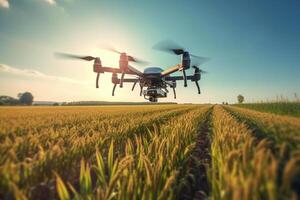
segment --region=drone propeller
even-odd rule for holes
[[[84,56],[71,54],[58,52],[54,54],[56,55],[56,56],[60,58],[69,59],[79,59],[89,61],[95,60],[96,58],[92,56]]]
[[[94,59],[94,66],[93,64],[94,69],[94,73],[95,72],[97,73],[96,80],[96,88],[99,88],[99,83],[100,73],[104,73],[101,70],[101,62],[100,58],[98,58],[91,56],[85,56],[70,54],[66,53],[56,52],[55,55],[56,56],[60,58],[67,59],[78,59],[88,61],[93,61]]]
[[[203,73],[207,73],[207,72],[199,68],[198,66],[194,65],[191,67],[195,69],[194,74],[192,81],[195,82],[198,92],[199,95],[201,93],[199,84],[198,82],[201,78],[201,74]]]
[[[162,41],[153,46],[153,50],[154,49],[170,53],[178,55],[182,54],[184,52],[184,48],[175,43],[174,41],[170,40],[165,40],[163,41]]]
[[[136,57],[130,56],[132,55],[127,55],[128,61],[137,63],[138,64],[143,65],[147,65],[150,63],[146,61],[138,58]],[[120,54],[124,53],[126,52],[122,52],[110,46],[106,46],[105,48],[104,46],[104,49],[115,53]]]
[[[153,50],[154,49],[166,52],[177,55],[179,55],[183,54],[186,50],[184,48],[173,41],[171,40],[165,40],[163,41],[162,41],[153,46]],[[188,54],[192,57],[196,59],[200,62],[203,63],[208,61],[209,59],[210,58],[195,55],[193,54]]]
[[[201,69],[199,67],[195,65],[194,65],[191,67],[195,69],[195,73],[196,71],[203,74],[209,73],[208,72]]]

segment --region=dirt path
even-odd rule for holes
[[[210,168],[211,164],[210,149],[210,137],[211,129],[212,107],[207,113],[205,119],[201,124],[199,128],[199,132],[195,148],[192,153],[192,155],[188,158],[187,163],[183,169],[184,173],[178,176],[184,177],[184,181],[181,186],[177,194],[176,199],[194,199],[199,200],[206,199],[209,194],[210,188],[207,175],[207,168]]]

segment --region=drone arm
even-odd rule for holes
[[[168,81],[173,81],[184,80],[184,77],[182,76],[172,76],[168,77],[165,77],[165,80]],[[189,80],[193,80],[194,78],[194,76],[189,75],[185,77],[187,78],[185,79]]]
[[[178,65],[169,68],[165,70],[161,73],[161,77],[164,77],[169,75],[175,72],[180,70],[182,66],[180,65],[182,64],[176,64]]]
[[[123,81],[125,83],[132,83],[130,82],[134,83],[138,81],[140,79],[130,78],[124,78]]]
[[[132,66],[128,65],[128,71],[134,74],[135,75],[137,75],[141,77],[142,75],[143,77],[143,73],[138,70]]]
[[[101,71],[102,71],[101,73],[107,72],[112,73],[122,74],[123,73],[131,75],[137,75],[136,73],[129,70],[124,71],[124,69],[122,72],[122,70],[118,68],[108,67],[101,67]]]

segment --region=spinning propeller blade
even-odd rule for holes
[[[186,51],[185,48],[182,47],[173,41],[171,40],[166,40],[162,41],[153,46],[153,50],[154,49],[166,52],[177,55],[181,55],[182,54]],[[195,55],[193,54],[188,54],[192,57],[198,60],[202,63],[206,62],[210,59],[209,58]]]
[[[143,65],[147,65],[150,63],[146,61],[130,55],[126,54],[128,58],[128,61],[137,63],[138,64]],[[119,54],[126,53],[124,52],[120,52],[122,51],[117,50],[114,48],[110,46],[106,45],[103,49]]]
[[[195,70],[199,70],[199,72],[204,74],[208,73],[208,72],[201,69],[197,66],[196,67],[195,65],[191,67],[195,69]]]
[[[89,56],[84,56],[71,54],[58,52],[54,54],[56,55],[56,56],[60,58],[69,59],[79,59],[89,61],[95,60],[95,57]]]
[[[178,45],[178,44],[171,40],[164,40],[160,42],[153,46],[153,49],[162,51],[167,52],[173,54],[179,55],[183,53],[184,52],[184,48]]]

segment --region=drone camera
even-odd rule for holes
[[[156,97],[157,98],[162,98],[167,96],[167,93],[161,89],[159,88],[149,88],[143,91],[144,92],[144,96]]]

